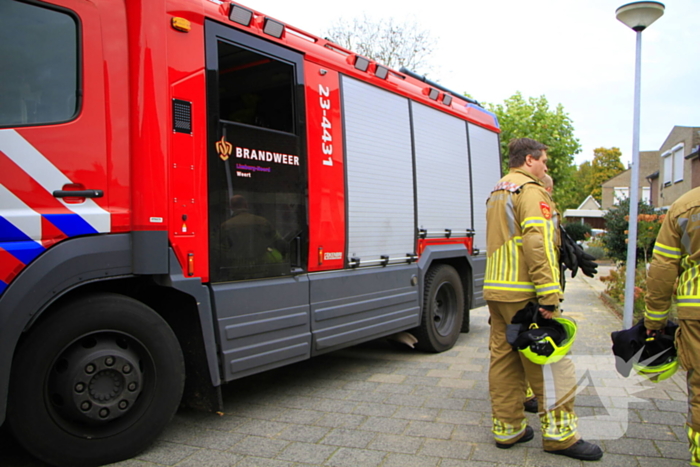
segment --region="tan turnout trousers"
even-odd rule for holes
[[[511,323],[513,316],[528,303],[528,300],[513,303],[487,301],[491,320],[490,345],[491,357],[489,376],[489,384],[493,418],[493,431],[496,442],[507,444],[515,443],[522,436],[527,425],[523,405],[528,381],[538,400],[538,404],[544,450],[548,451],[565,449],[574,444],[580,437],[577,432],[577,418],[574,411],[574,397],[576,390],[576,377],[573,362],[567,357],[555,363],[546,365],[537,365],[529,360],[520,352],[513,350],[506,340],[506,325]],[[561,316],[558,311],[555,316]]]
[[[700,467],[700,320],[679,319],[680,330],[677,335],[676,344],[678,352],[679,363],[687,372],[688,402],[688,413],[686,427],[689,443],[689,448],[691,455],[691,465]]]

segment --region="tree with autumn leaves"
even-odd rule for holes
[[[578,168],[575,173],[575,177],[576,183],[571,186],[570,199],[573,204],[572,208],[576,207],[590,195],[600,204],[602,201],[602,184],[621,173],[625,170],[624,166],[620,160],[621,156],[621,152],[619,148],[615,147],[609,148],[600,147],[593,150],[594,157],[592,161],[585,161]]]
[[[591,169],[585,180],[581,180],[583,183],[586,191],[592,196],[600,203],[602,200],[603,192],[602,185],[615,176],[625,171],[625,167],[620,160],[622,154],[619,148],[597,148],[593,150],[593,162],[591,162]]]

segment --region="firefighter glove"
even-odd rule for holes
[[[575,252],[577,259],[578,266],[585,275],[592,278],[597,273],[597,269],[598,265],[594,260],[595,258],[591,255],[585,252],[581,246],[575,243]]]
[[[578,261],[575,249],[576,244],[563,227],[560,226],[561,239],[560,254],[560,260],[567,269],[571,270],[572,279],[576,275],[578,268]]]

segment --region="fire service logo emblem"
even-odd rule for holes
[[[544,218],[548,220],[552,218],[551,210],[550,206],[545,202],[540,202],[540,207]]]
[[[219,154],[219,157],[224,161],[228,160],[232,152],[232,144],[226,141],[224,136],[222,136],[221,140],[216,142],[216,148]]]

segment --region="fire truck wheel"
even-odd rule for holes
[[[418,341],[416,345],[419,349],[430,352],[440,352],[448,350],[454,346],[460,334],[464,310],[464,293],[461,280],[457,272],[452,266],[441,264],[430,268],[425,278],[422,321],[420,326],[413,331]]]
[[[470,331],[470,310],[468,309],[468,305],[465,301],[465,304],[463,314],[463,319],[461,329],[461,333],[469,333]]]
[[[123,295],[102,293],[83,297],[64,305],[32,328],[17,349],[12,368],[8,409],[8,421],[17,440],[31,453],[49,464],[57,466],[97,466],[130,458],[148,447],[174,415],[182,396],[185,373],[183,356],[177,339],[167,323],[153,310],[142,303]]]

